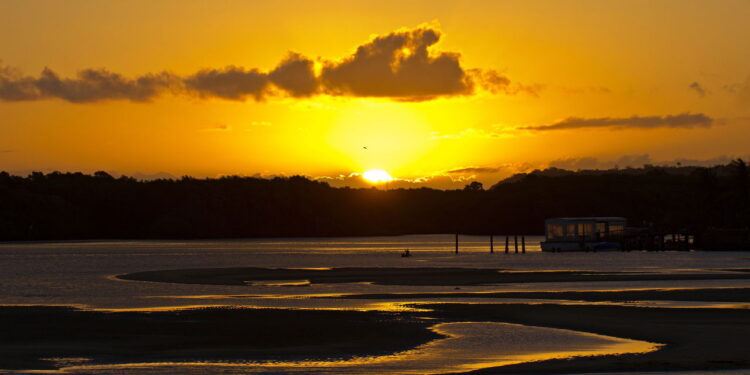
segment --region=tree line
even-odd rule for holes
[[[656,167],[579,171],[550,169],[515,175],[486,189],[479,183],[473,183],[460,190],[412,189],[334,188],[325,183],[299,176],[267,179],[235,176],[211,179],[184,178],[141,181],[125,176],[116,178],[102,171],[89,175],[81,173],[32,173],[24,178],[0,171],[0,240],[123,239],[302,237],[389,235],[425,233],[504,234],[542,234],[544,218],[567,216],[623,216],[629,220],[629,225],[647,227],[662,233],[701,233],[710,228],[747,229],[750,224],[750,183],[747,164],[739,159],[728,164],[711,167]]]

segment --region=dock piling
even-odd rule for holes
[[[455,236],[455,254],[458,254],[459,252],[459,244],[458,233],[456,233]]]
[[[494,245],[493,240],[493,236],[491,233],[490,238],[490,253],[493,254],[494,252]]]
[[[515,252],[517,255],[518,251],[518,236],[516,235],[514,235],[514,244]]]

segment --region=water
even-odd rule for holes
[[[559,329],[552,329],[504,323],[484,322],[466,323],[445,323],[432,326],[433,330],[448,337],[433,341],[411,350],[390,355],[327,361],[251,362],[142,363],[137,364],[103,365],[88,366],[84,364],[67,368],[62,372],[94,372],[98,374],[156,374],[177,368],[182,374],[250,374],[263,373],[286,374],[440,374],[469,371],[482,368],[513,364],[523,362],[588,355],[600,355],[649,352],[656,349],[658,345],[643,342]]]
[[[104,241],[0,244],[0,304],[72,305],[98,309],[146,309],[217,305],[235,305],[265,307],[380,310],[405,309],[403,300],[312,299],[307,297],[359,293],[399,293],[456,292],[453,286],[406,286],[363,283],[308,285],[302,280],[269,282],[243,286],[174,284],[118,280],[115,275],[149,270],[226,267],[321,268],[344,267],[446,267],[491,268],[514,271],[573,270],[675,273],[721,272],[714,270],[730,268],[750,268],[750,252],[717,252],[542,253],[539,248],[540,237],[526,237],[527,254],[514,254],[511,237],[511,254],[504,254],[504,237],[495,237],[495,254],[490,254],[488,237],[460,236],[460,254],[453,254],[454,239],[453,235],[415,235],[410,236],[319,239],[282,239],[183,241]],[[577,355],[650,350],[653,344],[545,328],[477,322],[434,327],[450,337],[427,344],[404,356],[372,357],[356,359],[363,362],[294,363],[258,364],[239,363],[181,364],[181,373],[212,373],[285,372],[330,373],[399,373],[453,372],[530,360]],[[665,281],[526,283],[474,286],[461,286],[461,292],[616,290],[656,288],[750,287],[750,280]],[[157,373],[176,364],[129,364],[120,366],[86,367],[86,373]],[[440,301],[469,302],[519,302],[511,300],[446,299]],[[655,301],[652,305],[687,307],[668,301]],[[398,255],[407,247],[414,255],[404,259]],[[510,353],[509,347],[518,348],[518,353]],[[75,362],[68,371],[76,372]]]
[[[546,253],[539,251],[540,237],[527,237],[527,254],[489,254],[488,237],[460,236],[460,255],[453,254],[453,235],[415,235],[410,236],[319,239],[291,239],[200,241],[108,241],[0,244],[0,304],[54,304],[88,306],[94,308],[150,308],[154,307],[229,304],[252,306],[274,306],[266,297],[290,296],[284,301],[275,301],[281,306],[337,307],[363,305],[368,301],[317,300],[290,298],[307,295],[328,295],[358,293],[396,293],[455,292],[454,288],[447,286],[416,286],[374,285],[362,283],[313,285],[304,287],[264,285],[243,286],[193,285],[122,281],[113,277],[120,274],[150,270],[191,268],[236,267],[322,268],[331,267],[447,267],[492,268],[520,271],[539,270],[577,270],[688,273],[703,272],[707,269],[750,268],[750,253],[734,252],[672,252]],[[750,287],[750,280],[716,280],[527,283],[461,287],[461,292],[594,290],[706,287]],[[401,259],[399,253],[408,247],[415,256]]]

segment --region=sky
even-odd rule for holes
[[[361,174],[379,168],[393,176],[390,187],[458,188],[476,180],[488,186],[512,174],[546,167],[577,169],[679,164],[711,165],[750,155],[750,1],[698,1],[340,1],[68,1],[5,0],[0,3],[0,169],[22,175],[35,171],[102,171],[145,178],[188,175],[198,177],[303,175],[339,186],[368,186]]]

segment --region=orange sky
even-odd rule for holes
[[[336,184],[362,184],[355,174],[371,169],[385,169],[405,186],[459,187],[474,179],[490,185],[515,172],[550,166],[584,168],[669,163],[709,163],[750,156],[750,38],[750,1],[464,1],[391,1],[361,2],[334,1],[214,2],[160,1],[7,1],[0,2],[0,169],[22,174],[32,170],[91,171],[145,175],[161,173],[210,177],[233,174],[270,176],[302,174]]]

